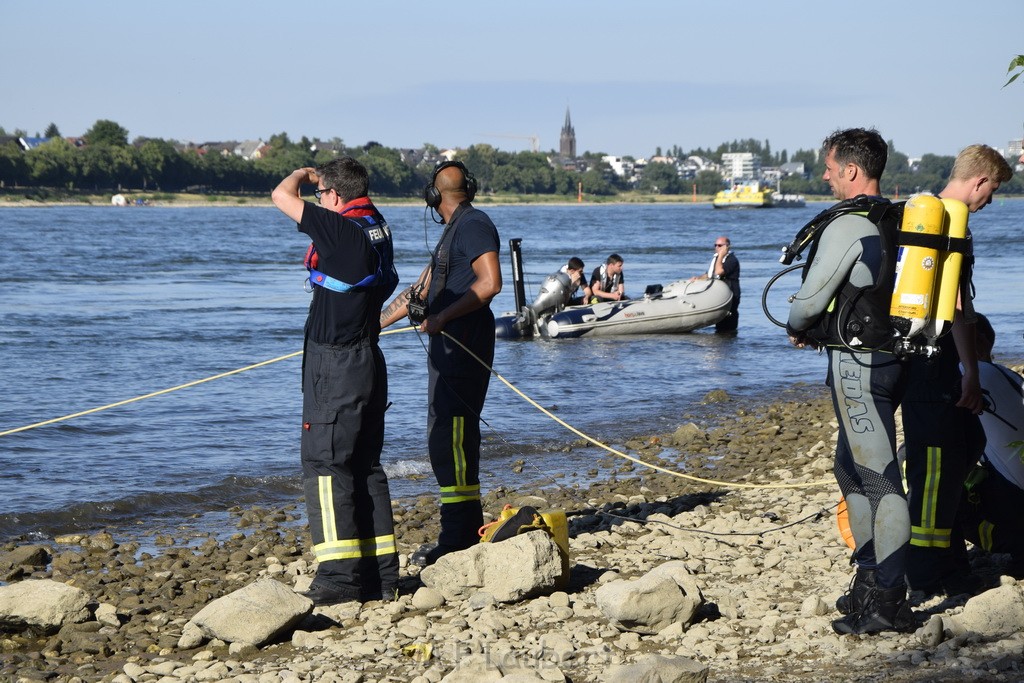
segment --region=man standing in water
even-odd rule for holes
[[[880,230],[876,223],[889,203],[880,197],[880,179],[887,160],[887,144],[875,130],[852,129],[835,132],[824,140],[825,170],[823,177],[841,202],[832,209],[848,207],[847,201],[862,195],[863,211],[839,213],[824,218],[807,258],[803,284],[793,300],[786,329],[795,346],[828,347],[829,364],[828,380],[839,425],[834,471],[847,505],[856,547],[852,558],[857,568],[850,592],[836,603],[844,617],[833,621],[833,629],[840,634],[863,634],[894,630],[907,633],[918,626],[906,600],[905,566],[911,524],[895,449],[895,410],[905,391],[904,363],[889,353],[872,350],[871,329],[848,325],[845,313],[862,320],[882,318],[888,323],[894,264],[886,260]]]
[[[717,323],[716,328],[716,333],[735,333],[738,327],[738,310],[740,299],[740,265],[737,257],[731,249],[731,240],[725,235],[717,237],[714,246],[715,251],[707,272],[698,276],[692,277],[690,281],[714,279],[720,279],[728,285],[733,295],[728,316]]]
[[[392,239],[388,225],[369,199],[367,169],[350,157],[342,157],[317,168],[299,168],[282,180],[272,193],[273,203],[313,240],[306,257],[312,299],[305,327],[302,377],[303,401],[301,448],[304,493],[318,572],[305,595],[317,605],[394,598],[398,583],[398,562],[388,481],[380,462],[388,388],[386,363],[378,346],[380,309],[399,282],[394,268]],[[314,185],[318,205],[305,201],[299,193],[302,184]]]
[[[479,476],[480,448],[480,421],[494,357],[494,317],[488,304],[502,288],[499,260],[499,235],[488,215],[470,205],[478,187],[474,178],[460,161],[439,164],[423,194],[427,205],[438,213],[445,228],[428,265],[415,286],[404,291],[380,314],[382,328],[410,314],[410,297],[426,290],[426,318],[418,317],[415,306],[409,319],[430,336],[428,363],[428,447],[432,468],[440,488],[441,526],[438,542],[425,544],[412,554],[411,561],[421,567],[432,564],[443,555],[472,546],[479,541],[478,530],[483,524]]]

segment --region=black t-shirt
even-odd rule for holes
[[[463,205],[454,213],[435,249],[428,302],[428,306],[431,314],[439,312],[462,297],[477,279],[472,267],[472,261],[488,252],[500,253],[499,232],[485,212]],[[447,256],[440,253],[450,230],[455,231],[451,239],[451,245]],[[490,306],[485,306],[464,317],[487,314]],[[447,275],[442,277],[441,270],[447,262]],[[444,289],[440,291],[442,280]]]
[[[310,236],[319,256],[318,270],[341,281],[353,284],[376,271],[379,257],[357,223],[347,219],[337,213],[307,201],[297,230]],[[379,317],[383,302],[383,290],[379,287],[361,288],[343,293],[316,286],[313,290],[305,331],[307,338],[320,344],[347,344],[366,337],[378,338],[380,332]]]

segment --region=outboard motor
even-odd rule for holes
[[[546,277],[541,285],[540,290],[531,307],[534,313],[538,318],[546,314],[562,309],[565,305],[570,293],[572,285],[570,276],[566,273],[560,271]]]

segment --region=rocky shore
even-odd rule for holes
[[[238,532],[226,540],[145,539],[161,552],[142,552],[140,540],[101,533],[56,539],[50,544],[0,546],[0,679],[4,681],[276,681],[670,681],[1024,681],[1024,583],[1002,575],[1007,557],[974,553],[972,562],[991,590],[980,595],[916,601],[923,626],[918,633],[856,637],[833,634],[834,604],[850,580],[849,553],[834,522],[838,492],[831,473],[836,424],[823,391],[806,387],[771,404],[740,404],[720,390],[705,397],[715,409],[683,417],[673,434],[637,436],[626,443],[630,456],[694,478],[676,476],[609,455],[594,467],[613,474],[587,488],[552,486],[533,491],[491,490],[484,507],[495,515],[506,503],[567,510],[571,568],[567,583],[519,596],[485,584],[458,594],[440,578],[407,565],[408,553],[436,535],[434,498],[395,503],[403,579],[397,600],[314,609],[291,591],[305,586],[313,570],[300,508],[236,510]],[[253,632],[278,605],[291,610],[276,630],[258,637],[229,634]],[[38,613],[54,592],[62,595],[63,612]],[[246,604],[256,594],[266,603]],[[539,538],[536,531],[513,539]]]

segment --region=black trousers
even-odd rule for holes
[[[902,406],[906,453],[905,471],[911,526],[911,536],[907,559],[907,580],[912,589],[931,587],[947,575],[969,571],[962,538],[957,531],[956,518],[966,477],[984,451],[985,435],[978,417],[954,405],[959,398],[961,378],[954,349],[945,350],[937,359],[912,358],[909,362],[909,386]]]
[[[369,599],[394,589],[398,580],[398,561],[388,480],[380,461],[384,438],[384,416],[388,392],[386,363],[377,344],[366,340],[351,345],[335,346],[306,342],[303,366],[303,427],[301,445],[303,483],[314,554],[319,564],[316,581],[328,583],[331,587],[354,598]]]
[[[441,515],[440,544],[464,549],[480,541],[478,532],[483,523],[479,474],[481,437],[480,420],[488,387],[494,352],[494,327],[493,316],[487,308],[486,314],[456,320],[444,330],[471,350],[476,358],[446,336],[439,333],[430,338],[430,353],[428,377],[428,445],[431,465],[440,489]]]
[[[988,462],[976,466],[983,474],[978,483],[964,492],[957,520],[963,535],[975,545],[990,552],[1011,554],[1016,560],[1024,560],[1024,491],[998,473]]]

